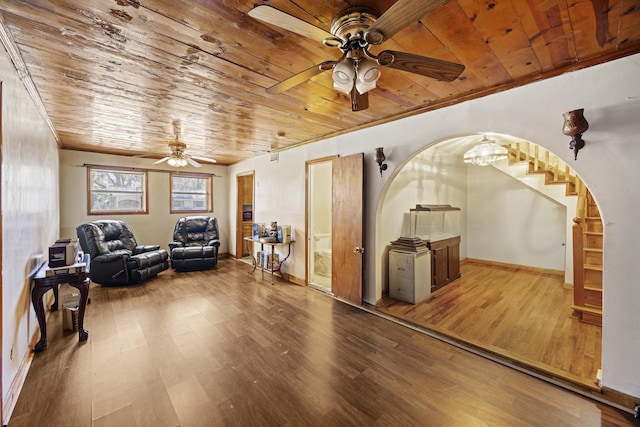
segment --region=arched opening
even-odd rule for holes
[[[454,137],[436,141],[413,155],[396,168],[381,195],[376,214],[376,242],[378,311],[482,350],[557,378],[561,378],[594,389],[601,365],[602,332],[600,326],[580,321],[573,308],[573,222],[578,206],[575,184],[550,183],[549,175],[555,173],[557,177],[575,173],[553,154],[536,145],[509,135],[488,133],[498,144],[511,146],[511,159],[484,167],[465,164],[462,155],[485,136],[481,133]],[[417,204],[450,205],[460,208],[460,242],[459,255],[462,277],[431,293],[424,301],[414,304],[389,297],[390,273],[389,254],[391,243],[408,232],[406,223],[411,209]],[[523,154],[517,163],[515,154],[517,143],[520,150],[526,143],[529,154]],[[543,159],[534,167],[529,165],[534,152]],[[551,172],[545,172],[545,168],[556,168]]]

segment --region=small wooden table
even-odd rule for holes
[[[41,266],[33,278],[34,285],[31,292],[32,302],[40,328],[41,335],[40,339],[33,349],[34,352],[41,352],[47,347],[47,336],[45,312],[42,298],[45,293],[50,290],[54,290],[54,302],[50,309],[52,312],[58,310],[58,288],[60,284],[67,284],[78,289],[80,294],[78,317],[78,333],[80,342],[88,340],[88,332],[84,328],[84,318],[85,310],[88,299],[90,281],[89,276],[89,255],[85,254],[82,262],[86,263],[86,271],[80,273],[56,275],[47,277],[46,272],[47,269],[45,265]]]
[[[281,277],[286,280],[282,273],[282,266],[290,256],[291,252],[291,247],[292,241],[286,243],[276,242],[263,242],[258,239],[255,239],[251,237],[245,237],[247,249],[252,257],[253,265],[253,269],[248,273],[253,274],[257,268],[260,268],[262,273],[262,278],[264,278],[264,270],[271,272],[271,284],[273,284],[273,280],[274,272],[279,272],[280,276]],[[288,251],[285,257],[281,260],[279,262],[277,266],[272,262],[270,267],[260,267],[258,261],[256,258],[253,248],[249,249],[249,242],[261,245],[261,251],[264,251],[264,246],[266,245],[271,247],[271,259],[274,260],[275,250],[275,246],[287,246]]]

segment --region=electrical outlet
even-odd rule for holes
[[[13,346],[10,350],[10,360],[13,360]]]

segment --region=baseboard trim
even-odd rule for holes
[[[292,275],[287,275],[287,277],[288,281],[297,285],[304,286],[306,286],[307,285],[305,280]]]
[[[8,425],[12,414],[33,361],[36,354],[32,350],[40,339],[40,330],[38,326],[34,332],[30,343],[24,357],[19,364],[17,372],[7,392],[6,399],[3,399],[2,407],[3,427]],[[50,307],[53,301],[53,296],[49,295],[47,300],[44,305],[46,307]],[[45,310],[45,323],[48,319],[50,314],[50,310]]]
[[[6,399],[3,403],[2,413],[3,415],[3,424],[4,426],[8,425],[12,414],[25,381],[35,354],[31,351],[28,351],[25,357],[20,364],[18,371],[11,384],[7,393]],[[37,333],[32,344],[33,346],[39,339],[39,333]]]
[[[462,262],[468,262],[477,264],[481,264],[498,267],[504,268],[508,268],[527,271],[533,272],[535,273],[552,275],[553,276],[564,277],[565,273],[564,270],[558,270],[541,268],[530,266],[526,266],[522,265],[505,263],[494,261],[484,260],[471,258],[467,258]]]

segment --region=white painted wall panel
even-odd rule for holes
[[[2,382],[3,404],[10,404],[14,396],[8,394],[22,364],[27,358],[34,335],[39,328],[31,303],[29,274],[35,265],[43,261],[43,256],[48,256],[48,247],[58,238],[59,220],[58,175],[58,153],[56,141],[45,121],[36,109],[5,51],[0,50],[0,80],[2,84],[2,240],[2,310],[3,316],[2,329]]]

